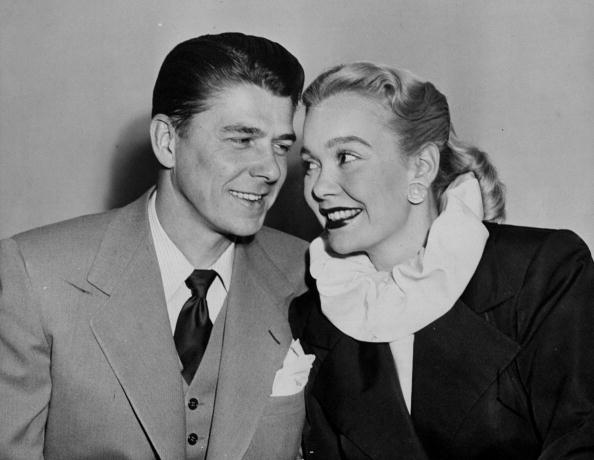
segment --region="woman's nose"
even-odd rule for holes
[[[338,185],[336,178],[332,175],[330,171],[325,171],[320,168],[318,176],[314,180],[312,188],[312,195],[316,200],[320,201],[326,198],[336,195],[340,187]]]

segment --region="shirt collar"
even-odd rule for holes
[[[210,267],[194,267],[169,237],[160,223],[156,210],[156,197],[157,191],[155,190],[149,199],[148,208],[148,212],[149,224],[154,244],[161,275],[166,300],[170,299],[179,287],[192,272],[196,268],[203,268],[212,269],[216,271],[220,279],[225,290],[227,293],[230,285],[233,264],[235,243],[232,243]]]

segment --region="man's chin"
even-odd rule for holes
[[[264,223],[264,219],[259,219],[258,221],[252,222],[246,222],[238,224],[238,223],[230,227],[227,233],[227,237],[238,239],[236,238],[241,238],[241,239],[253,237],[262,228]]]

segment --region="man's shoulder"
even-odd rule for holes
[[[280,248],[281,249],[285,248],[289,250],[303,251],[307,249],[309,243],[302,239],[295,236],[270,227],[264,226],[256,235],[256,239],[260,241],[261,244],[270,249]]]
[[[146,198],[142,197],[123,207],[99,213],[86,215],[32,229],[15,235],[7,240],[6,244],[14,244],[25,261],[35,261],[36,266],[45,267],[80,268],[92,262],[107,235],[111,238],[127,238],[138,233],[138,222],[146,218]]]
[[[77,247],[87,247],[92,245],[93,240],[103,234],[115,211],[108,211],[106,212],[81,216],[63,221],[31,229],[15,235],[11,238],[24,250],[38,252],[55,252],[62,248],[66,250],[70,250]]]
[[[256,234],[255,239],[273,261],[280,267],[287,265],[293,266],[297,264],[304,265],[308,246],[307,242],[297,237],[269,227],[264,227]]]
[[[263,250],[272,261],[277,268],[294,284],[299,286],[300,288],[304,288],[304,275],[306,268],[306,259],[308,244],[307,242],[297,237],[269,227],[264,227],[255,235],[255,241]]]
[[[2,242],[2,250],[16,250],[32,276],[35,273],[72,273],[86,270],[95,257],[109,223],[112,219],[115,211],[109,211],[103,213],[83,216],[32,229],[16,235]]]
[[[146,199],[142,197],[137,200],[123,207],[98,213],[85,215],[39,227],[17,234],[10,238],[17,244],[22,251],[40,254],[47,253],[55,255],[89,250],[99,245],[113,222],[119,222],[120,229],[134,225],[134,221],[145,207]]]

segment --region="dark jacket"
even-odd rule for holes
[[[291,308],[293,334],[301,338],[305,351],[317,355],[306,391],[308,426],[304,434],[304,453],[307,459],[522,459],[594,459],[594,265],[588,247],[572,232],[487,224],[490,235],[481,261],[465,292],[449,312],[415,334],[413,363],[412,414],[405,407],[389,345],[359,342],[345,335],[333,326],[321,312],[315,288],[295,300]]]

